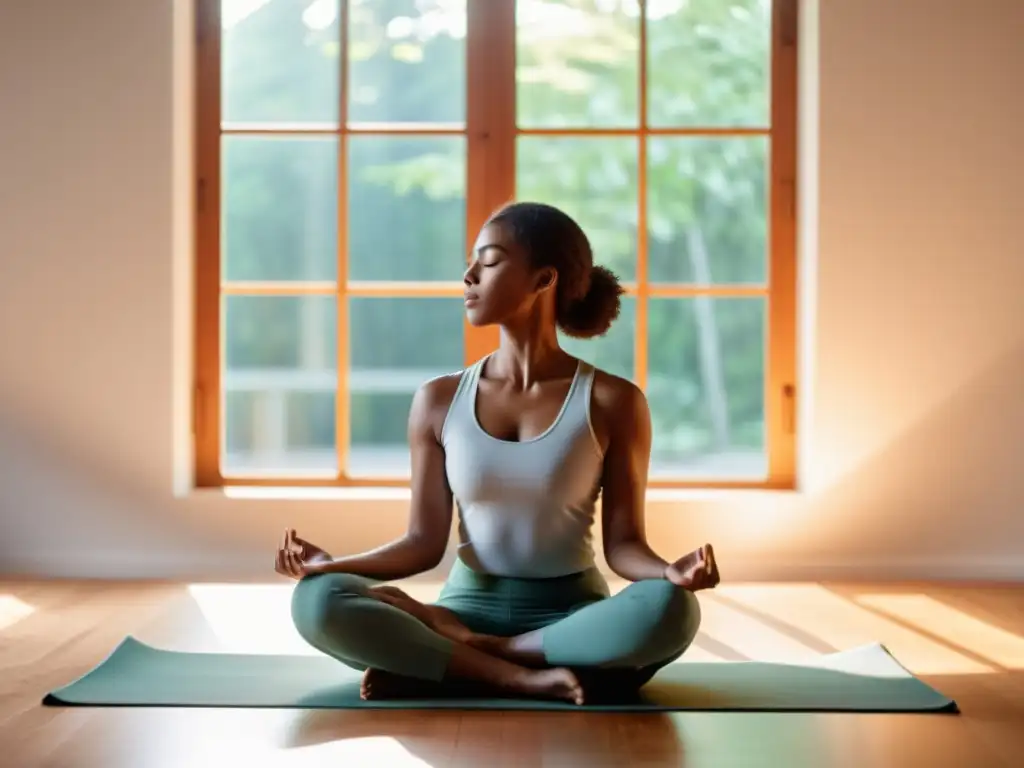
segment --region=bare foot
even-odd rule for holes
[[[364,700],[378,700],[429,697],[433,697],[437,695],[438,684],[371,668],[366,670],[363,675],[360,690],[360,697]]]
[[[580,705],[584,703],[584,690],[573,672],[565,668],[530,670],[506,686],[491,688],[466,681],[446,681],[440,683],[412,678],[372,668],[364,672],[360,689],[360,697],[364,700],[389,700],[419,698],[439,698],[455,696],[476,697],[501,696],[503,687],[509,692],[537,698],[561,700]]]
[[[540,670],[532,670],[524,676],[515,686],[518,692],[537,697],[559,699],[579,705],[584,704],[584,692],[581,684],[573,672],[565,667]]]
[[[666,569],[666,577],[675,584],[694,592],[704,589],[716,588],[720,581],[720,576],[712,545],[707,543],[699,549],[681,558]]]
[[[503,692],[567,701],[582,705],[584,698],[582,685],[570,669],[562,668],[531,669],[501,656],[515,650],[510,639],[475,634],[462,624],[454,613],[441,607],[419,603],[396,587],[383,586],[370,589],[375,598],[407,612],[435,631],[457,643],[448,669],[454,678],[438,683],[409,678],[375,669],[368,669],[364,674],[361,687],[361,698],[376,699],[420,697],[499,695]]]

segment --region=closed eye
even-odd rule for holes
[[[501,262],[503,256],[507,253],[502,246],[495,244],[487,244],[476,249],[476,257],[481,266],[495,266]],[[483,258],[487,258],[487,263],[479,260]]]

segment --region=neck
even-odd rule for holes
[[[502,378],[512,379],[517,386],[527,387],[539,380],[556,377],[561,374],[568,356],[559,346],[556,329],[553,323],[529,322],[519,325],[502,325],[500,336],[500,345],[493,358],[497,364],[497,373]]]

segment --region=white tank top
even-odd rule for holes
[[[441,438],[446,455],[447,478],[457,504],[459,528],[458,558],[474,571],[498,576],[522,578],[551,578],[583,571],[595,565],[592,537],[596,503],[601,487],[603,456],[590,421],[590,401],[595,369],[580,361],[567,396],[553,424],[538,437],[518,442],[502,440],[487,433],[476,418],[476,398],[485,358],[464,371],[444,422]]]

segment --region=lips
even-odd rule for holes
[[[464,304],[468,306],[476,303],[480,299],[476,294],[468,292],[464,294]]]

